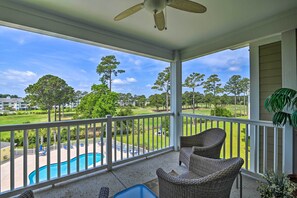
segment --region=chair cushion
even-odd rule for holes
[[[187,171],[187,172],[180,175],[178,177],[182,179],[197,179],[203,177],[201,176],[200,176],[197,174],[191,171]]]

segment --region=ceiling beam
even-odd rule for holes
[[[9,1],[0,1],[0,25],[11,27],[24,30],[43,34],[47,35],[76,41],[98,46],[130,53],[148,57],[169,62],[173,60],[173,51],[142,41],[131,38],[108,31],[102,28],[80,23],[52,14],[48,13]]]

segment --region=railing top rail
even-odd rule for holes
[[[74,120],[65,121],[53,122],[40,123],[24,124],[10,125],[6,125],[0,126],[0,132],[4,131],[21,130],[37,129],[42,128],[59,127],[73,125],[73,126],[78,125],[95,123],[106,122],[107,120],[107,118],[99,118],[97,119],[92,119]]]
[[[99,118],[95,119],[74,120],[55,122],[37,123],[27,124],[7,125],[0,126],[0,132],[4,131],[23,130],[37,129],[41,128],[60,127],[65,126],[89,124],[94,123],[106,122],[108,118]],[[169,116],[174,114],[170,112],[167,113],[160,113],[152,114],[140,115],[126,116],[112,117],[112,121],[117,121],[135,119],[150,118],[164,116]]]
[[[240,123],[254,125],[264,126],[268,127],[272,127],[283,128],[282,126],[275,126],[271,121],[255,120],[246,119],[236,118],[221,117],[217,116],[212,116],[202,115],[186,113],[182,113],[182,116],[186,116],[194,118],[201,118],[210,120],[221,121],[225,121],[229,122]]]
[[[134,119],[150,118],[157,117],[166,116],[170,116],[174,114],[172,112],[168,112],[166,113],[162,113],[150,114],[138,115],[128,116],[124,116],[112,117],[112,120],[115,121],[127,120]]]

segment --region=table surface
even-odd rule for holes
[[[133,186],[122,191],[114,195],[114,198],[147,198],[157,198],[157,197],[149,188],[142,184],[138,184],[138,185]]]

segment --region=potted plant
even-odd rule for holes
[[[282,126],[288,123],[295,128],[297,128],[297,91],[293,89],[287,88],[281,88],[277,90],[271,95],[266,99],[264,105],[265,109],[274,114],[272,120],[273,124]],[[289,174],[288,177],[292,182],[297,183],[297,174]],[[297,189],[294,193],[296,197],[297,195]]]
[[[260,193],[261,198],[292,198],[296,196],[292,193],[295,189],[295,185],[283,174],[277,174],[273,172],[266,172],[263,177],[266,181],[265,183],[263,182],[262,181],[257,189]]]
[[[285,125],[289,120],[289,124],[293,126],[293,127],[297,127],[297,91],[293,89],[287,88],[281,88],[277,90],[265,100],[264,105],[265,109],[269,111],[270,112],[274,113],[272,120],[275,125]]]

